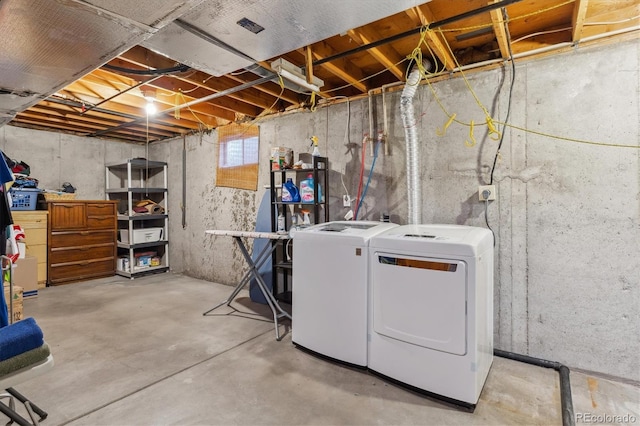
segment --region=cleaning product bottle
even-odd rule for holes
[[[295,213],[294,212],[291,216],[291,226],[289,230],[289,235],[292,239],[297,230],[298,230],[297,218],[297,214]]]
[[[305,179],[300,182],[300,192],[302,203],[315,203],[314,184],[314,179],[313,174],[309,173],[306,180]],[[322,202],[322,192],[320,184],[318,184],[318,201]]]
[[[311,224],[309,214],[310,212],[306,210],[301,210],[301,211],[303,214],[303,225],[308,226]]]
[[[312,156],[320,156],[320,153],[318,147],[318,140],[317,136],[312,136],[311,138],[314,149],[313,148]]]
[[[309,174],[306,179],[302,180],[300,183],[300,194],[302,203],[312,203],[315,201],[314,192],[314,184],[313,175]]]
[[[278,216],[277,221],[277,233],[284,233],[286,232],[285,227],[285,218],[281,212]]]
[[[286,182],[282,184],[282,202],[293,202],[293,203],[301,201],[299,191],[297,186],[293,183],[292,178],[287,178]]]

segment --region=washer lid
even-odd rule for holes
[[[368,242],[370,238],[381,233],[399,226],[399,225],[385,222],[367,221],[334,221],[325,223],[314,225],[307,228],[303,228],[296,232],[294,236],[295,240],[299,240],[311,238],[315,239],[322,238],[332,239],[338,236],[344,240],[353,239],[361,242],[364,241]]]
[[[474,257],[492,247],[493,241],[493,235],[488,229],[468,226],[443,224],[439,225],[426,224],[424,225],[405,225],[396,227],[374,237],[370,240],[370,247],[408,251],[419,253],[428,253],[442,255],[470,256]]]

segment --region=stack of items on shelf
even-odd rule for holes
[[[12,211],[31,210],[36,210],[37,195],[42,191],[38,188],[38,180],[30,176],[30,167],[26,162],[11,159],[3,153],[4,160],[11,171],[13,175],[13,181],[9,193]]]

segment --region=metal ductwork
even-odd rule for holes
[[[418,128],[413,105],[413,100],[422,76],[420,69],[416,65],[411,72],[407,80],[401,95],[400,106],[402,122],[405,130],[406,152],[407,195],[408,205],[408,224],[420,224],[422,213],[422,202],[421,197],[422,191],[420,177],[420,159],[418,147]],[[423,64],[425,70],[431,70],[431,63],[425,61]]]
[[[201,0],[167,0],[160,3],[154,0],[141,0],[134,2],[127,2],[111,0],[2,0],[0,4],[0,27],[2,31],[2,41],[0,45],[0,125],[10,121],[14,116],[138,44],[167,24],[203,1]]]
[[[424,0],[370,0],[364,8],[360,2],[327,0],[163,0],[139,0],[132,2],[117,0],[1,0],[0,5],[0,26],[3,36],[0,45],[0,125],[9,121],[19,112],[23,111],[138,44],[199,70],[219,76],[244,68],[253,69],[255,62],[266,60],[421,4]]]
[[[365,7],[358,1],[314,0],[205,0],[191,11],[144,42],[142,46],[217,77],[244,68],[252,69],[254,63],[278,57],[283,54],[419,5],[428,2],[423,0],[368,0]],[[257,75],[266,76],[260,71],[254,71]]]

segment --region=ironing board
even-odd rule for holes
[[[286,234],[281,234],[270,232],[240,231],[226,230],[206,230],[205,233],[214,236],[228,236],[233,237],[241,251],[249,267],[249,271],[245,274],[228,298],[209,310],[202,314],[205,315],[224,305],[230,306],[230,304],[242,289],[253,278],[264,296],[273,314],[276,336],[276,340],[280,340],[279,326],[278,322],[279,318],[285,317],[291,319],[290,315],[282,309],[273,295],[269,290],[259,271],[260,267],[269,259],[277,247],[277,244],[266,244],[255,258],[255,261],[251,257],[243,239],[256,239],[285,240],[290,237]]]

